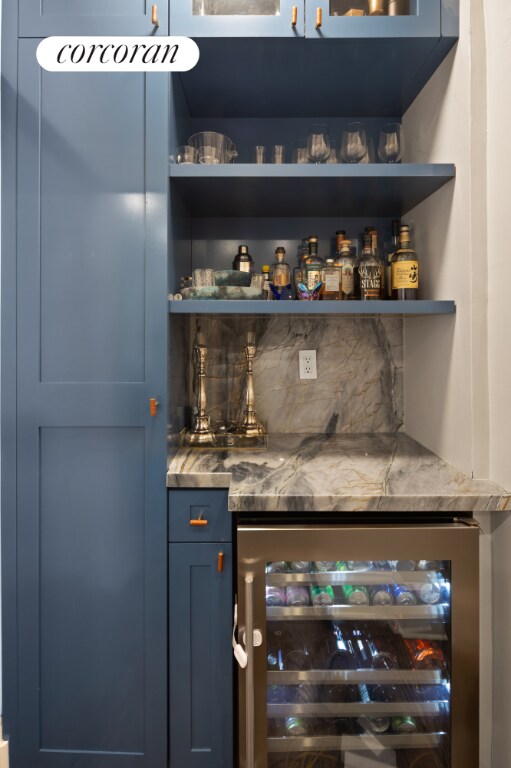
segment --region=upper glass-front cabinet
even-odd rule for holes
[[[54,35],[168,35],[168,1],[164,0],[155,4],[147,0],[43,0],[19,0],[19,37],[42,37]]]
[[[195,37],[304,37],[304,0],[299,0],[293,4],[293,0],[175,0],[171,5],[171,34]]]
[[[176,0],[171,5],[171,34],[195,37],[303,37],[314,39],[329,37],[358,38],[434,37],[441,35],[443,0],[309,0],[226,0]]]

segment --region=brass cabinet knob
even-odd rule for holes
[[[155,417],[157,414],[157,408],[159,404],[156,398],[149,398],[150,412],[151,417]]]
[[[224,553],[219,551],[217,559],[217,568],[218,572],[222,572],[223,570],[224,557]]]
[[[319,7],[316,10],[316,22],[315,26],[317,30],[318,29],[321,28],[322,24],[322,9],[323,8]]]
[[[298,7],[293,5],[292,10],[292,16],[291,25],[293,28],[296,27],[297,23],[298,11]]]
[[[159,27],[158,11],[158,7],[155,3],[153,6],[152,4],[152,23],[155,27]]]

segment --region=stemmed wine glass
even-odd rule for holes
[[[330,154],[330,142],[328,128],[325,124],[314,124],[311,128],[307,141],[307,155],[309,162],[317,164],[326,162]]]
[[[366,155],[368,149],[367,142],[365,124],[356,122],[348,124],[343,132],[341,150],[341,158],[344,163],[360,163]]]
[[[383,163],[397,163],[401,160],[404,149],[404,138],[401,125],[397,123],[386,124],[381,130],[379,139],[378,156]]]

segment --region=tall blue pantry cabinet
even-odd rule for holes
[[[166,430],[167,134],[168,77],[162,73],[49,74],[39,67],[35,54],[39,40],[49,34],[168,34],[167,15],[162,5],[158,31],[151,25],[151,7],[140,2],[111,0],[75,2],[3,2],[2,97],[3,134],[2,413],[3,718],[12,767],[161,768],[167,763],[167,533],[165,488]],[[159,402],[155,418],[150,415],[150,397]]]

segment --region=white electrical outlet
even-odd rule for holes
[[[299,350],[299,373],[300,379],[317,379],[316,350]]]

